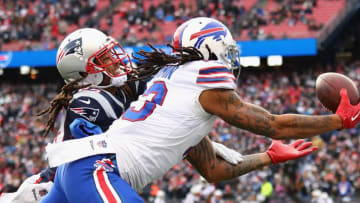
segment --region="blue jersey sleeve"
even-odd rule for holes
[[[60,127],[61,131],[56,139],[60,139],[57,141],[62,141],[74,138],[71,133],[69,126],[76,118],[82,118],[100,127],[102,131],[106,131],[115,119],[119,118],[123,112],[124,106],[123,102],[118,100],[113,96],[109,93],[102,90],[96,89],[86,89],[78,92],[74,95],[67,110],[64,116],[64,120]]]

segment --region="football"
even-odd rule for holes
[[[327,72],[329,73],[324,73],[318,76],[316,82],[316,93],[317,97],[323,106],[334,113],[335,113],[339,104],[341,99],[340,94],[340,90],[343,88],[347,89],[347,91],[350,101],[350,103],[354,105],[358,103],[359,99],[359,93],[358,89],[355,84],[351,79],[344,75],[337,73],[331,72]]]

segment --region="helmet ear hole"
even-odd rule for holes
[[[213,53],[208,44],[205,45],[205,46],[209,53],[209,57],[208,60],[218,60],[218,58],[214,52]]]
[[[214,54],[216,53],[211,52],[210,57],[209,55],[209,60],[218,60],[218,57]]]

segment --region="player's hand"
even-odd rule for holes
[[[340,103],[337,109],[336,114],[339,115],[342,121],[343,127],[345,129],[352,128],[356,126],[360,119],[360,103],[355,106],[351,104],[347,93],[347,90],[343,88],[342,90],[341,88],[340,94],[341,98]]]
[[[300,139],[288,145],[285,144],[278,140],[273,140],[271,145],[267,151],[266,152],[269,156],[271,159],[273,164],[275,164],[286,161],[295,159],[306,156],[307,155],[318,149],[318,147],[314,146],[313,147],[311,142],[306,142],[305,143],[303,139]]]
[[[236,151],[232,149],[228,148],[220,143],[212,142],[213,145],[217,155],[224,159],[226,161],[230,163],[235,165],[239,163],[243,160],[242,155]]]
[[[0,202],[15,203],[36,203],[40,202],[43,198],[50,190],[53,184],[51,181],[44,183],[36,183],[40,176],[39,173],[28,178],[22,183],[17,191],[13,193],[4,193],[0,198]]]
[[[70,125],[69,127],[72,134],[74,138],[81,138],[86,137],[91,135],[100,134],[102,133],[102,131],[100,127],[82,118],[76,118]]]

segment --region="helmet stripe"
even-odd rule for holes
[[[58,59],[57,60],[57,65],[60,60],[61,60],[65,53],[64,50],[62,50],[59,55]]]
[[[176,48],[180,48],[182,45],[182,38],[185,28],[189,25],[185,25],[184,27],[183,25],[183,28],[177,30],[174,35],[174,39],[173,46]]]

